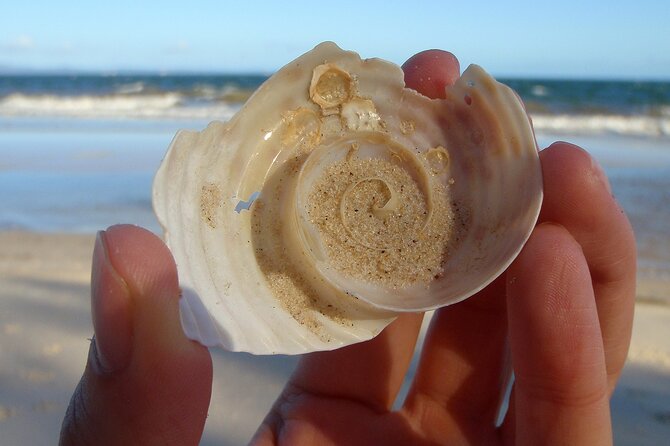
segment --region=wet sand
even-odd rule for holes
[[[90,259],[93,243],[93,235],[51,235],[23,232],[0,232],[0,430],[3,444],[54,444],[71,394],[83,370],[92,331],[89,304]],[[652,285],[642,276],[639,289],[645,291],[645,299],[638,299],[633,338],[628,362],[612,402],[616,443],[623,445],[660,445],[670,437],[670,306],[664,305],[670,290],[670,281],[659,275]],[[203,445],[236,445],[246,443],[278,394],[295,364],[296,357],[258,357],[214,351],[215,384]]]

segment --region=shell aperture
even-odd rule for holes
[[[542,178],[531,124],[515,94],[476,66],[469,67],[443,100],[431,100],[405,87],[401,68],[379,59],[363,59],[326,42],[287,65],[265,82],[229,123],[211,123],[203,132],[178,132],[154,181],[154,207],[178,266],[183,293],[180,305],[186,335],[205,344],[260,354],[281,353],[291,354],[336,348],[375,337],[399,312],[428,310],[461,301],[487,285],[509,265],[524,244],[537,219],[542,197]],[[234,212],[237,206],[254,196],[248,211]]]

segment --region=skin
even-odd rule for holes
[[[476,295],[463,302],[437,311],[427,335],[416,375],[403,406],[397,411],[390,410],[410,363],[421,321],[420,314],[404,314],[373,340],[338,350],[305,355],[251,443],[256,446],[281,445],[327,445],[540,444],[603,445],[613,443],[608,402],[624,364],[630,342],[634,304],[636,258],[633,232],[624,213],[613,198],[605,174],[587,152],[569,143],[557,142],[540,152],[545,195],[539,222],[520,255],[502,276]],[[116,445],[127,444],[194,445],[199,443],[211,395],[212,365],[207,349],[183,337],[178,314],[179,291],[175,264],[166,246],[148,231],[132,226],[114,226],[99,235],[94,252],[92,279],[92,311],[95,333],[84,375],[73,396],[63,424],[60,441],[62,445]],[[435,98],[459,77],[458,60],[450,53],[432,49],[414,56],[403,66],[408,87]],[[493,426],[506,347],[509,351],[516,378],[507,415],[501,427]]]

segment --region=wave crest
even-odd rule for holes
[[[17,93],[0,98],[0,116],[72,117],[85,118],[153,118],[216,119],[225,120],[230,118],[239,108],[239,104],[217,101],[207,102],[196,106],[190,105],[186,99],[181,94],[175,93],[132,95],[114,95],[98,96],[92,95],[70,96],[46,95],[28,95]]]
[[[49,117],[155,119],[184,119],[227,120],[240,108],[242,101],[248,97],[248,93],[230,89],[212,90],[199,86],[202,90],[197,98],[175,92],[135,94],[144,87],[139,83],[134,85],[125,85],[122,92],[109,95],[33,95],[14,93],[0,98],[0,116],[23,117]],[[536,131],[557,134],[609,134],[654,137],[670,137],[670,109],[664,109],[654,115],[566,114],[530,113]]]
[[[670,137],[670,116],[624,115],[606,115],[602,114],[590,115],[583,114],[577,115],[562,114],[558,115],[532,114],[531,116],[535,132],[543,132],[563,134],[612,134],[630,136],[663,137]]]

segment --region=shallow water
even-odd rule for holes
[[[0,229],[23,229],[41,232],[91,233],[116,223],[129,223],[141,225],[157,233],[161,230],[151,208],[151,185],[154,174],[176,130],[181,128],[202,129],[207,125],[205,120],[168,120],[37,118],[0,117]],[[640,274],[646,278],[670,281],[670,233],[667,223],[670,219],[670,141],[666,138],[637,137],[614,135],[556,135],[539,133],[537,139],[541,148],[556,140],[569,140],[587,149],[604,167],[610,179],[614,195],[629,215],[636,233],[640,262]]]
[[[23,229],[45,232],[64,232],[89,233],[119,222],[138,224],[157,232],[161,231],[151,209],[151,185],[154,174],[176,130],[183,127],[198,128],[206,124],[198,122],[128,121],[0,119],[0,225],[0,229]]]

